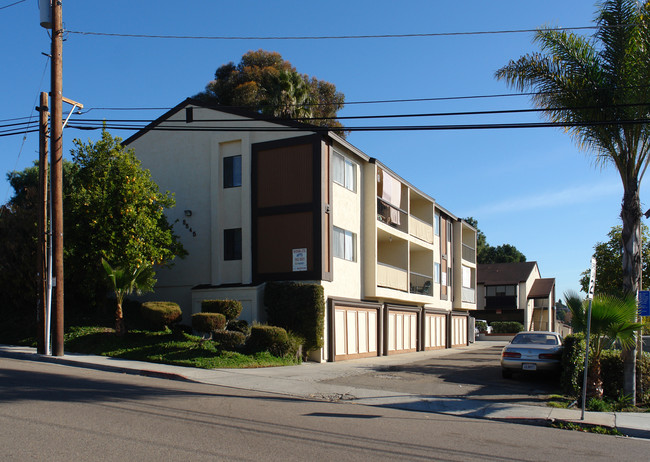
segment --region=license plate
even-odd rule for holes
[[[528,371],[535,371],[536,369],[536,364],[530,363],[525,363],[522,365],[522,369]]]

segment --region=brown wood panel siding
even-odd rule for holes
[[[440,293],[441,299],[446,300],[448,295],[448,276],[449,278],[448,269],[448,262],[447,255],[448,251],[447,232],[447,219],[441,216],[440,223],[440,243],[441,265],[440,272],[441,270]]]
[[[331,146],[323,142],[322,147],[323,152],[322,159],[322,173],[323,179],[322,183],[323,193],[323,232],[322,248],[324,279],[332,281],[332,266],[331,243],[332,226],[331,217],[331,192],[332,188],[331,181]]]
[[[257,205],[261,208],[283,206],[297,204],[311,203],[314,199],[313,189],[313,144],[293,145],[258,151],[257,166],[258,171],[257,178]]]
[[[258,272],[263,274],[280,273],[288,273],[293,271],[293,249],[307,248],[307,267],[309,272],[314,270],[313,214],[309,212],[266,216],[259,217],[257,230],[259,251],[257,257],[257,266]]]

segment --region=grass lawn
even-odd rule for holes
[[[217,343],[184,333],[176,335],[169,331],[154,332],[139,330],[130,331],[122,338],[115,336],[113,329],[105,327],[70,327],[64,338],[65,351],[151,362],[209,369],[220,368],[246,368],[280,366],[299,364],[300,360],[290,357],[280,358],[264,352],[249,355],[232,351],[220,350]]]

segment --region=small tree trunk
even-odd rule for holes
[[[623,288],[626,295],[636,293],[640,286],[642,266],[641,261],[641,212],[638,183],[636,175],[629,175],[624,182],[624,194],[622,203],[621,218],[623,223],[622,234],[622,244]],[[635,347],[623,350],[624,370],[624,394],[630,397],[634,406],[636,402],[636,354]]]
[[[600,359],[595,358],[589,366],[587,376],[587,397],[592,397],[602,399],[604,393],[601,372],[601,366]]]
[[[115,316],[115,332],[117,336],[121,337],[126,334],[126,327],[124,322],[122,306],[122,302],[118,302],[116,311]]]

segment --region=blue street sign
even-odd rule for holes
[[[638,292],[638,300],[639,316],[650,316],[650,291],[645,291],[643,290]]]

